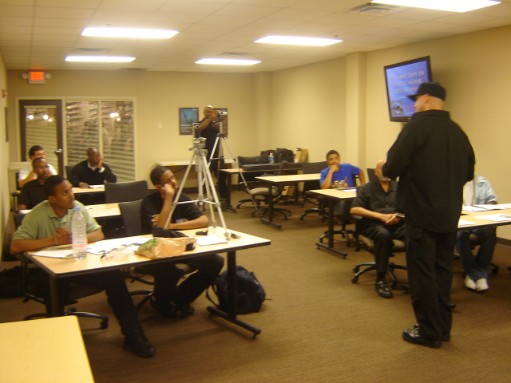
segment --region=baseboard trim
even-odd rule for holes
[[[501,238],[497,237],[497,243],[500,245],[511,247],[511,239],[509,239]]]

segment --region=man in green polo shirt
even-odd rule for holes
[[[87,222],[86,229],[88,243],[95,242],[103,239],[104,237],[101,227],[88,213],[82,204],[74,200],[71,184],[60,175],[47,177],[44,187],[47,196],[47,200],[39,204],[27,214],[20,226],[13,236],[11,244],[11,250],[12,254],[37,250],[56,245],[72,244],[71,227],[72,208],[78,205]],[[80,275],[65,280],[75,283],[90,285],[105,289],[109,304],[120,325],[122,332],[125,336],[124,349],[142,357],[153,357],[155,350],[145,336],[138,320],[137,314],[121,273],[118,269],[94,274]],[[69,286],[63,285],[59,290],[63,302],[65,302]],[[49,297],[45,297],[45,301],[49,303]]]

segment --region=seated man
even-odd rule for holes
[[[341,165],[341,159],[339,153],[335,150],[329,150],[326,155],[328,167],[321,171],[320,180],[320,185],[321,189],[326,189],[339,187],[356,187],[355,181],[355,177],[358,177],[361,185],[365,185],[365,177],[363,172],[357,167],[347,163]]]
[[[337,150],[329,150],[326,155],[328,167],[322,170],[320,174],[320,189],[357,187],[355,177],[359,178],[360,185],[365,185],[365,177],[363,171],[359,168],[348,163],[341,164],[341,158]],[[337,202],[334,213],[338,217],[345,217],[348,213],[349,207],[343,199]]]
[[[102,185],[108,182],[113,183],[117,182],[117,177],[112,171],[109,165],[103,162],[102,156],[99,150],[94,147],[87,149],[87,159],[74,166],[71,172],[70,181],[74,187],[87,188],[91,185]],[[94,194],[81,196],[81,201],[86,204],[92,204],[105,203],[104,194],[100,193],[96,193]]]
[[[464,282],[466,288],[473,291],[482,292],[488,290],[488,269],[491,263],[496,242],[496,227],[484,227],[480,228],[458,230],[457,241],[456,247],[466,274]],[[473,180],[465,184],[464,188],[463,199],[464,205],[472,206],[478,204],[497,204],[497,197],[491,186],[490,182],[484,177],[480,176],[475,176]],[[472,255],[470,242],[469,238],[471,234],[477,237],[476,241],[479,245],[479,249],[476,256]]]
[[[18,173],[18,185],[20,189],[28,182],[37,178],[37,175],[34,173],[32,163],[33,160],[40,157],[45,158],[45,155],[43,147],[39,145],[35,145],[30,148],[28,153],[30,161],[26,163],[22,169]],[[56,175],[57,173],[56,169],[50,164],[48,164],[50,175]]]
[[[143,270],[155,277],[154,306],[163,316],[171,318],[178,318],[190,315],[194,312],[191,304],[201,293],[207,289],[222,269],[223,265],[223,258],[215,254],[206,255],[189,260],[178,262],[187,264],[197,270],[178,286],[177,284],[182,273],[173,263],[168,263],[151,266],[144,266]],[[165,225],[171,211],[178,185],[174,175],[167,167],[158,166],[151,171],[150,178],[157,190],[143,199],[141,210],[143,231],[148,234],[156,227],[172,230],[180,230],[204,228],[208,226],[209,218],[193,203],[180,204],[176,206],[168,226]],[[179,202],[191,200],[186,196],[181,194]]]
[[[33,172],[37,177],[37,178],[26,183],[21,189],[21,193],[19,197],[17,209],[22,210],[31,209],[40,203],[46,200],[46,195],[44,189],[45,180],[50,176],[49,165],[44,157],[39,157],[32,160]]]
[[[104,239],[101,227],[88,213],[84,206],[74,200],[71,184],[61,176],[55,175],[47,178],[44,187],[47,197],[47,201],[41,203],[31,210],[24,219],[22,224],[14,234],[11,243],[11,250],[12,254],[24,252],[34,251],[51,246],[71,244],[72,240],[70,227],[72,210],[75,205],[79,206],[87,221],[87,242],[95,242]],[[65,280],[88,285],[105,289],[109,304],[120,325],[122,332],[125,336],[124,349],[142,357],[151,357],[156,352],[145,336],[138,320],[137,314],[120,270],[70,277]],[[61,283],[59,290],[61,301],[65,302],[67,296],[66,283]],[[48,292],[46,292],[45,301],[49,302]]]
[[[361,216],[365,218],[363,227],[362,234],[370,238],[374,241],[376,269],[377,273],[375,287],[378,295],[384,298],[392,298],[393,294],[391,288],[385,280],[389,259],[392,253],[393,239],[400,239],[404,240],[405,232],[404,221],[397,216],[396,203],[397,182],[384,177],[382,173],[382,164],[378,163],[375,170],[376,180],[373,180],[357,189],[357,195],[352,204],[350,214]]]

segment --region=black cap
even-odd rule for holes
[[[407,96],[412,100],[415,101],[418,96],[426,94],[435,97],[445,100],[446,92],[444,88],[437,82],[422,82],[419,87],[416,94]]]

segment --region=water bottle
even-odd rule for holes
[[[274,163],[274,159],[273,152],[270,152],[270,153],[268,157],[269,163],[272,164]]]
[[[85,259],[87,255],[87,245],[86,224],[86,220],[84,216],[81,211],[79,206],[75,206],[73,212],[71,224],[72,238],[72,243],[73,257],[80,260]]]

